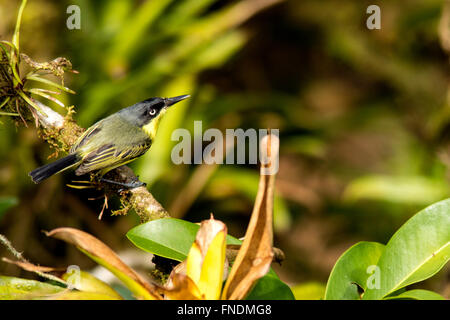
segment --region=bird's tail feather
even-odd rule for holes
[[[38,183],[63,170],[67,169],[76,164],[80,161],[80,157],[76,154],[70,154],[67,156],[62,158],[38,168],[30,172],[29,175],[33,181],[33,182]]]

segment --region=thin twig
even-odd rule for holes
[[[15,258],[22,262],[27,263],[31,263],[24,257],[23,257],[22,253],[18,251],[14,248],[9,240],[4,235],[0,234],[0,243],[5,246],[10,253],[14,255]],[[31,271],[33,272],[44,278],[57,282],[67,287],[68,283],[61,279],[55,276],[36,270],[35,271]]]
[[[19,115],[25,126],[26,127],[28,127],[27,123],[23,117],[20,111],[18,99],[16,99],[16,108],[17,112]]]

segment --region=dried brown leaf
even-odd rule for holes
[[[154,286],[147,282],[132,269],[121,260],[114,251],[98,239],[91,235],[78,229],[70,228],[58,228],[46,233],[49,236],[65,241],[74,245],[94,260],[108,269],[120,279],[126,283],[130,290],[134,289],[141,297],[142,298],[150,298],[150,296],[156,299],[160,298]],[[138,284],[141,288],[145,288],[148,293],[147,295],[134,284]],[[130,283],[129,279],[131,279],[134,283]]]
[[[63,271],[66,269],[64,268],[57,268],[42,266],[35,265],[29,262],[19,261],[14,261],[4,257],[3,259],[2,257],[2,261],[12,264],[16,265],[24,270],[32,272],[48,272]]]

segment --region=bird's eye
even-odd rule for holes
[[[149,115],[154,116],[156,114],[157,110],[155,109],[150,109],[149,111]]]

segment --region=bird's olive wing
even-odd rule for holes
[[[70,150],[70,153],[72,153],[83,146],[94,136],[100,132],[101,128],[101,121],[100,121],[90,127],[80,136],[72,146]]]
[[[125,164],[145,153],[149,148],[151,144],[147,142],[138,145],[134,145],[126,148],[118,148],[116,145],[112,144],[105,145],[94,151],[87,154],[83,159],[82,163],[76,171],[77,176],[93,171],[102,170],[104,173],[112,169]]]
[[[117,152],[116,156],[122,160],[126,162],[128,162],[140,156],[146,152],[150,147],[151,145],[150,141],[137,145],[133,145],[135,146],[127,148],[121,150]]]

